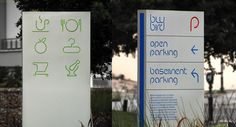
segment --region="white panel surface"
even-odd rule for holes
[[[80,120],[83,124],[87,125],[90,118],[90,12],[23,12],[23,127],[80,127]]]

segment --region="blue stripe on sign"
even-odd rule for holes
[[[140,31],[140,48],[139,46],[140,58],[139,60],[140,64],[140,75],[139,80],[140,78],[140,83],[138,84],[140,84],[139,88],[140,87],[139,91],[140,101],[139,99],[140,103],[139,101],[140,106],[139,123],[140,127],[144,127],[144,73],[145,75],[144,68],[144,50],[145,52],[144,47],[144,24],[145,26],[144,21],[144,13],[140,13],[139,19],[140,23],[139,25]]]

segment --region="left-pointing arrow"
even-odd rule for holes
[[[192,74],[193,78],[196,78],[198,83],[199,83],[199,76],[195,69],[195,67],[191,73],[191,76]]]
[[[195,46],[195,44],[191,49],[192,53],[195,55],[198,50]]]

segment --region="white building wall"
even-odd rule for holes
[[[19,34],[20,29],[16,27],[16,24],[19,19],[21,15],[21,13],[18,9],[17,7],[16,9],[16,2],[15,4],[14,0],[7,0],[6,11],[7,15],[6,13],[6,22],[7,20],[6,27],[6,38],[16,38],[17,34],[18,32]]]
[[[20,51],[16,51],[18,52],[7,52],[5,53],[1,52],[0,55],[0,66],[22,66],[22,52]]]
[[[0,11],[1,16],[0,19],[0,23],[3,25],[1,26],[5,26],[5,29],[1,28],[3,27],[0,28],[1,33],[5,33],[0,35],[0,42],[2,42],[2,39],[16,38],[17,34],[18,33],[20,32],[19,28],[16,27],[16,23],[19,19],[21,15],[21,13],[16,7],[16,2],[15,4],[14,0],[5,0],[7,1],[3,2],[0,3],[1,9],[4,9],[4,8],[1,7],[5,7],[5,10],[6,11]],[[10,50],[1,50],[0,53],[0,66],[22,66],[22,50],[18,50],[20,49],[12,51]],[[10,47],[8,46],[7,46],[8,48]]]

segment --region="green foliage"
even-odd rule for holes
[[[113,92],[112,95],[112,101],[121,101],[121,93],[119,92]]]
[[[1,67],[0,70],[0,83],[3,83],[5,81],[6,77],[6,76],[8,73],[7,68],[5,67]]]
[[[112,10],[111,12],[112,16],[112,32],[113,52],[114,54],[119,55],[120,52],[123,52],[127,54],[127,55],[131,52],[134,57],[137,46],[137,11],[140,9],[171,9],[170,2],[167,0],[140,0],[115,0],[111,2],[111,6]]]
[[[224,64],[232,66],[235,71],[236,69],[236,42],[235,44],[236,36],[235,37],[236,31],[235,27],[236,23],[236,0],[224,0],[226,1],[218,0],[144,0],[90,0],[38,0],[33,2],[29,0],[15,0],[19,9],[23,11],[91,11],[92,17],[91,29],[92,35],[91,52],[91,63],[92,73],[96,74],[105,75],[111,78],[111,71],[107,68],[111,63],[111,59],[114,54],[119,55],[120,51],[127,54],[132,53],[134,57],[137,46],[137,9],[174,10],[197,11],[204,11],[205,15],[205,60],[211,67],[210,56],[216,57],[220,57],[224,56]],[[17,23],[17,26],[21,27],[22,22],[21,17]],[[19,33],[19,37],[22,37],[21,33]]]
[[[197,11],[204,11],[205,15],[205,60],[211,67],[210,56],[216,57],[220,57],[224,56],[224,64],[232,66],[235,71],[236,69],[236,42],[235,44],[236,38],[236,4],[236,0],[213,0],[215,1],[209,0],[116,0],[111,2],[112,8],[112,31],[113,49],[115,54],[119,55],[120,52],[124,52],[127,54],[131,53],[135,53],[137,45],[137,37],[133,35],[137,34],[137,10],[142,9],[168,10],[174,10]]]
[[[18,67],[0,67],[0,87],[6,88],[15,87],[21,87],[22,85],[22,68],[17,66]]]
[[[235,28],[236,22],[236,17],[235,13],[236,7],[236,1],[232,0],[228,0],[224,1],[217,0],[215,1],[205,3],[204,7],[205,9],[205,57],[207,61],[210,65],[211,66],[209,58],[211,55],[215,57],[219,57],[226,56],[223,62],[227,64],[225,65],[231,65],[235,71],[236,67],[235,61],[236,53],[236,42],[235,44],[236,36],[235,37],[236,32]]]

